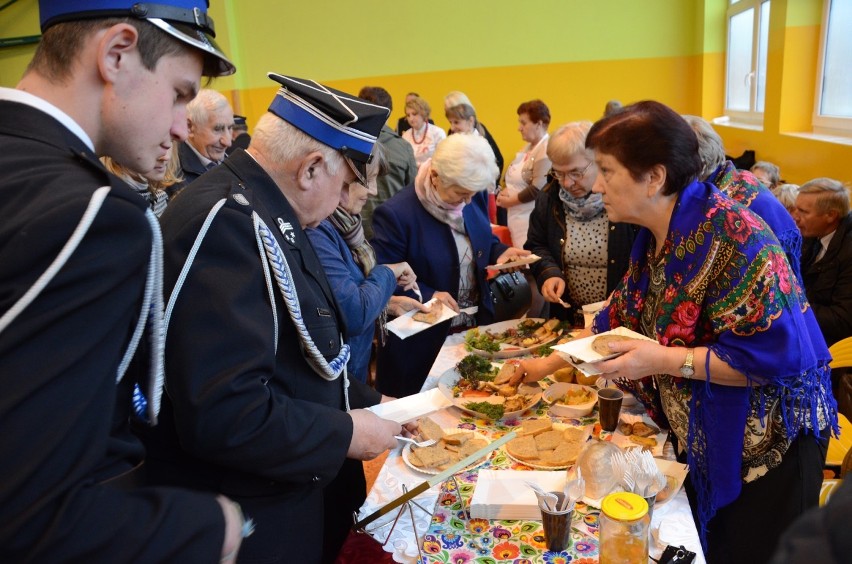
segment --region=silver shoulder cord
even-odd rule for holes
[[[151,326],[151,338],[152,344],[148,397],[152,399],[147,404],[147,414],[149,421],[155,424],[162,394],[162,355],[163,349],[162,326],[162,316],[157,312],[162,312],[162,239],[158,223],[152,212],[147,208],[146,217],[152,230],[152,246],[141,311],[133,334],[117,370],[116,383],[121,381],[136,350],[147,323]],[[109,185],[95,190],[85,211],[78,224],[58,255],[46,270],[24,294],[0,319],[0,334],[4,331],[42,292],[67,262],[89,230],[111,189]],[[136,395],[134,392],[134,404],[137,404]]]
[[[344,378],[344,395],[346,412],[350,410],[348,393],[349,381],[346,367],[350,354],[350,347],[341,340],[341,350],[336,358],[329,363],[318,350],[303,321],[298,296],[286,258],[272,232],[257,213],[252,211],[252,219],[256,242],[263,270],[273,317],[275,351],[276,355],[279,331],[272,279],[274,277],[291,319],[299,335],[301,347],[307,353],[306,358],[314,371],[326,380],[333,381],[342,374]],[[168,330],[170,319],[178,296],[185,282],[192,264],[214,218],[226,201],[222,199],[211,208],[194,242],[180,273],[166,308],[164,338]]]

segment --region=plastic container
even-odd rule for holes
[[[607,495],[601,503],[600,526],[600,554],[599,563],[604,564],[647,564],[649,553],[649,535],[650,517],[648,513],[648,503],[639,495],[627,492],[620,492]]]

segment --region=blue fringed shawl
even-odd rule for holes
[[[688,438],[685,448],[691,477],[698,496],[699,535],[706,542],[706,526],[717,510],[738,498],[742,485],[743,440],[752,393],[759,394],[760,407],[778,398],[788,439],[793,440],[804,430],[815,433],[829,424],[837,431],[836,403],[831,393],[829,354],[812,311],[776,237],[756,214],[729,198],[709,183],[693,182],[682,191],[672,214],[665,249],[665,287],[656,317],[657,341],[666,346],[706,346],[733,368],[745,374],[753,387],[736,387],[693,381]],[[656,249],[651,231],[642,228],[636,238],[625,277],[609,298],[609,302],[596,318],[593,329],[595,334],[620,325],[637,331],[649,286],[649,263]]]

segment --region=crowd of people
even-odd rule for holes
[[[828,347],[852,335],[852,221],[849,188],[837,179],[817,178],[798,186],[782,182],[778,166],[763,161],[741,171],[726,157],[721,139],[708,122],[653,101],[608,104],[603,119],[551,126],[550,108],[540,99],[520,102],[516,112],[523,145],[508,165],[467,95],[453,90],[443,99],[449,132],[433,124],[429,102],[410,92],[396,131],[387,125],[394,105],[386,89],[367,85],[355,96],[308,79],[269,73],[278,91],[253,127],[233,111],[227,96],[201,85],[201,78],[231,75],[237,69],[213,40],[213,22],[204,11],[184,11],[182,0],[165,0],[140,11],[134,2],[39,1],[43,38],[18,88],[0,88],[0,211],[0,375],[3,415],[0,562],[217,562],[334,562],[366,494],[362,461],[375,458],[417,430],[379,417],[365,407],[418,393],[448,334],[498,321],[487,267],[537,254],[526,275],[541,301],[530,309],[583,326],[582,304],[604,303],[585,335],[625,326],[653,339],[612,344],[619,357],[600,363],[603,377],[634,393],[657,423],[671,429],[678,457],[690,470],[686,486],[708,562],[768,561],[787,527],[818,501],[828,435],[837,429],[837,407],[850,415],[852,386],[845,374],[830,371]],[[414,310],[430,313],[436,302],[455,314],[404,340],[386,330],[388,320]],[[568,362],[557,354],[519,364],[512,379],[537,381]],[[493,235],[489,199],[505,211],[512,245]]]

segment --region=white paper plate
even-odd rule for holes
[[[493,359],[501,359],[512,358],[532,354],[541,347],[551,344],[559,340],[565,333],[558,333],[554,338],[530,347],[522,347],[518,345],[508,345],[501,343],[501,350],[494,352],[473,348],[471,352],[480,356]],[[530,318],[526,319],[514,319],[478,327],[478,329],[481,333],[486,331],[495,334],[502,333],[509,329],[517,327],[521,322],[529,320],[537,322],[544,322],[548,320],[538,318]]]
[[[592,342],[597,338],[604,335],[617,335],[630,337],[635,339],[656,342],[656,341],[641,334],[624,327],[618,327],[613,330],[570,341],[553,347],[558,352],[569,355],[575,359],[577,363],[593,363],[612,358],[622,353],[615,353],[607,355],[602,355],[592,349]]]
[[[532,254],[525,257],[521,257],[511,262],[486,266],[486,269],[496,271],[505,270],[534,263],[540,260],[540,256]]]
[[[411,463],[409,456],[413,445],[407,442],[402,451],[402,459],[408,467],[420,473],[432,475],[437,475],[444,470],[421,468]],[[477,431],[455,428],[443,428],[445,433],[450,434],[465,432],[469,432],[473,434],[472,438],[481,439],[489,443],[491,442],[487,436]],[[477,467],[487,461],[492,453],[490,452],[481,458],[464,468],[464,472]]]
[[[502,448],[508,458],[517,463],[538,470],[551,471],[564,470],[575,465],[573,464],[559,466],[547,466],[534,464],[514,457],[507,451],[505,444]],[[590,426],[580,427],[576,427],[562,423],[555,422],[551,425],[553,429],[563,431],[570,427],[577,428],[581,428],[585,430],[585,436],[581,442],[584,443],[589,439],[591,432]]]
[[[506,399],[496,394],[489,397],[453,397],[453,388],[461,377],[454,366],[442,374],[438,382],[438,389],[457,407],[467,413],[475,416],[484,417],[484,414],[469,409],[464,405],[473,402],[503,403]],[[526,394],[530,397],[521,410],[504,412],[502,419],[519,416],[528,410],[536,406],[542,398],[542,389],[538,382],[528,384],[520,384],[519,390],[523,388],[532,393]],[[499,367],[500,363],[491,363]]]

